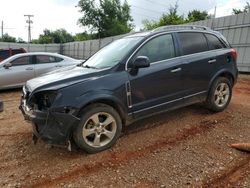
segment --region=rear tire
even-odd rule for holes
[[[114,108],[105,104],[97,103],[99,104],[93,104],[88,106],[82,111],[82,115],[80,123],[74,131],[73,136],[75,142],[77,146],[89,153],[96,153],[107,149],[113,146],[119,137],[121,133],[122,128],[122,124],[120,116]]]
[[[222,77],[218,77],[213,83],[206,101],[206,105],[208,109],[214,112],[220,112],[224,110],[229,104],[231,100],[232,94],[232,84],[228,78]]]

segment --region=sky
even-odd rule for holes
[[[79,8],[76,7],[78,0],[1,0],[0,7],[0,26],[2,20],[4,23],[4,33],[6,33],[17,38],[21,38],[27,42],[28,36],[26,19],[23,15],[28,14],[34,14],[32,28],[32,39],[37,39],[45,28],[53,30],[64,28],[70,33],[73,34],[83,32],[87,29],[78,25],[77,24],[77,20],[83,15],[79,12]],[[156,20],[161,17],[162,13],[166,12],[170,6],[175,4],[176,0],[127,0],[131,7],[131,14],[134,20],[134,24],[137,31],[142,27],[142,20],[148,19],[151,20]],[[217,6],[217,10],[216,17],[220,17],[232,14],[232,8],[243,8],[246,4],[247,0],[178,0],[179,8],[179,14],[186,16],[189,11],[195,9],[208,11],[210,14],[214,14],[214,7]]]

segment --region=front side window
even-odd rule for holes
[[[209,34],[205,34],[208,40],[209,44],[209,49],[212,50],[220,49],[225,48],[225,46],[216,36]]]
[[[12,66],[13,66],[28,65],[30,62],[30,57],[28,56],[24,56],[26,57],[20,57],[16,59],[11,62]]]
[[[182,33],[178,33],[178,37],[179,37],[180,44],[182,48],[183,55],[187,55],[201,52],[208,51],[208,46],[207,41],[205,37],[202,33],[197,33],[193,32],[193,33],[184,32]]]
[[[154,38],[145,44],[137,53],[135,57],[141,56],[145,56],[148,57],[151,63],[155,62],[169,59],[175,57],[175,50],[172,35],[170,34],[166,34],[168,35],[157,36],[159,37]]]
[[[36,63],[38,64],[51,63],[55,63],[60,61],[57,57],[44,55],[37,55],[36,58]]]

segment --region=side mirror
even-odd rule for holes
[[[150,66],[150,61],[148,57],[144,56],[138,56],[134,61],[133,66],[135,66],[133,67],[137,69],[141,68],[145,68]]]
[[[13,65],[11,63],[6,63],[6,65],[5,63],[3,67],[6,69],[8,69]]]

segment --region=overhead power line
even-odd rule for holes
[[[143,10],[150,12],[158,13],[159,14],[163,14],[163,12],[161,12],[154,10],[141,7],[134,5],[130,5],[133,7]]]
[[[155,5],[155,4],[158,5],[166,7],[166,6],[169,7],[169,5],[161,3],[151,0],[146,0],[146,1],[151,3]]]
[[[133,13],[144,17],[150,18],[148,19],[158,20],[159,18],[154,17],[147,15],[135,12]]]

